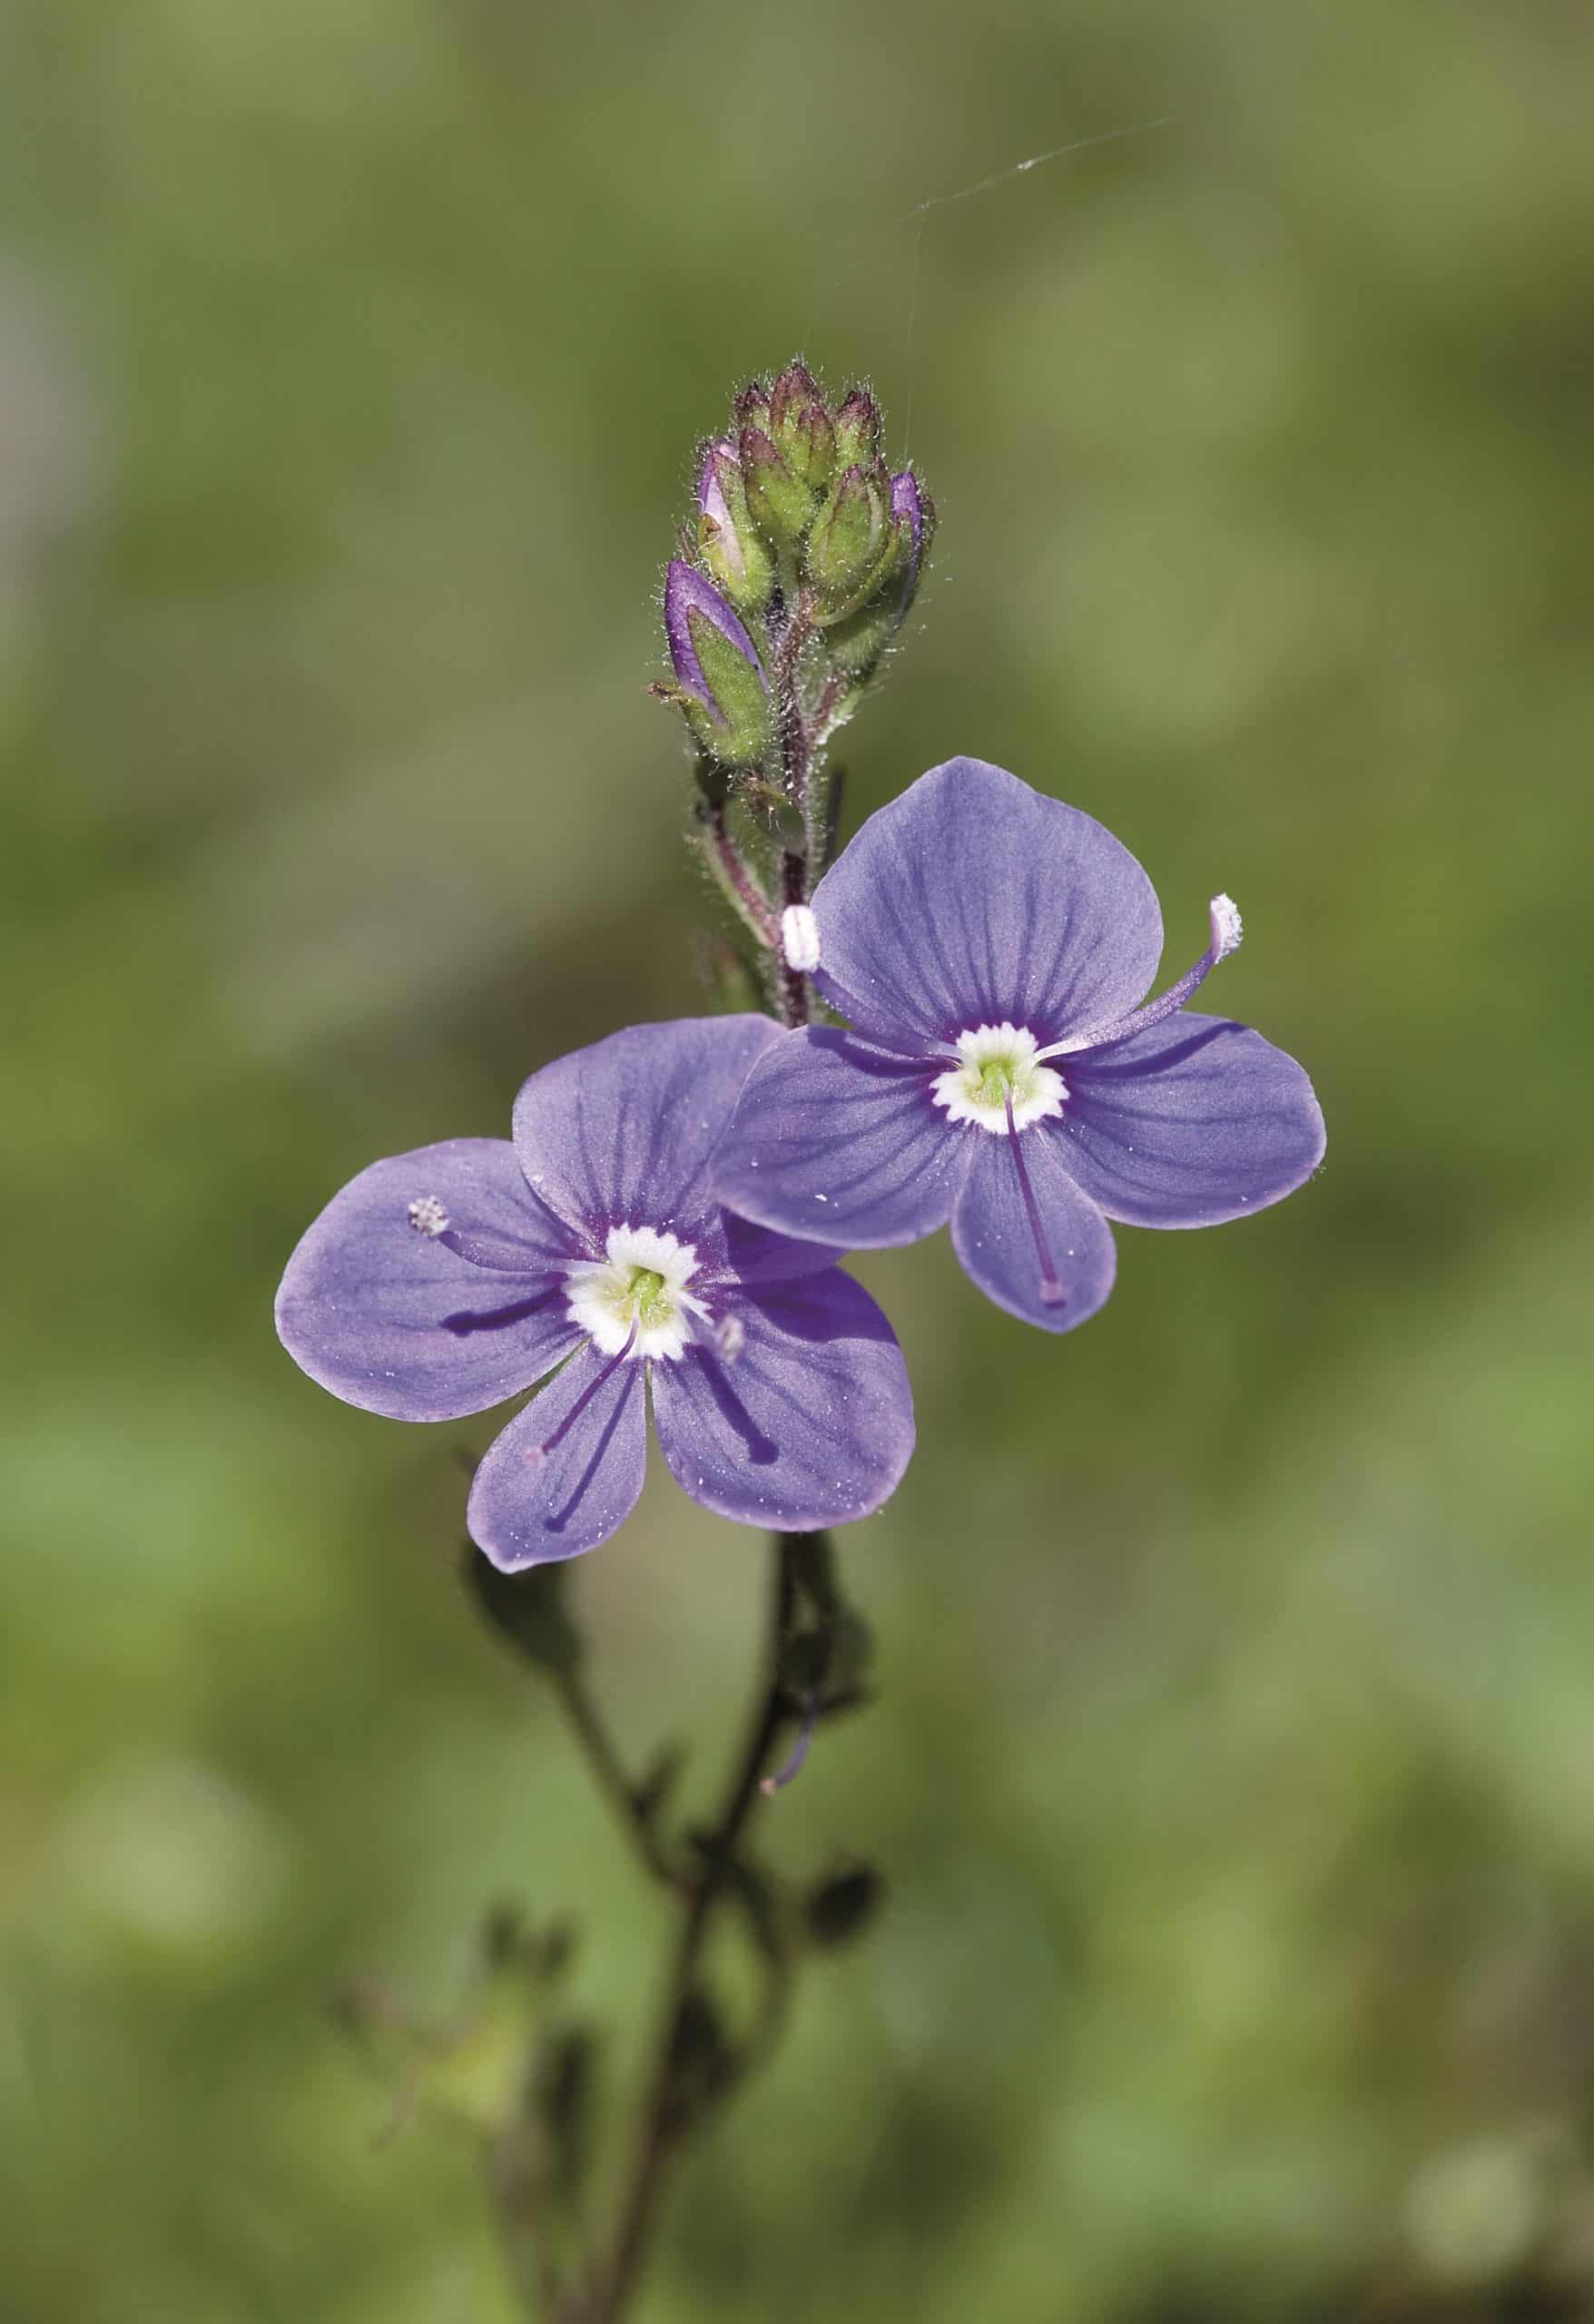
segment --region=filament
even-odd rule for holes
[[[526,1458],[533,1468],[540,1468],[606,1382],[630,1354],[636,1339],[638,1326],[634,1323],[625,1346],[607,1362],[582,1393],[549,1437],[529,1452]]]
[[[1050,1254],[1014,1121],[1010,1087],[1004,1083],[1003,1095],[1010,1145],[1016,1165],[1020,1189],[1040,1266],[1040,1295],[1043,1304],[1053,1305],[1064,1305],[1067,1298]]]
[[[1239,947],[1244,931],[1239,911],[1225,893],[1212,899],[1209,908],[1209,946],[1194,965],[1158,999],[1115,1020],[1067,1038],[1038,1052],[1039,1059],[1077,1052],[1114,1042],[1148,1029],[1179,1011],[1204,982],[1213,969]]]

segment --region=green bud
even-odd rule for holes
[[[891,547],[852,599],[831,614],[826,630],[826,649],[835,668],[859,678],[867,678],[901,625],[911,604],[935,529],[936,513],[933,502],[911,470],[905,469],[890,480]]]
[[[881,456],[882,426],[880,409],[867,389],[858,385],[850,388],[835,417],[835,452],[838,464],[871,466]]]
[[[733,402],[734,424],[733,432],[739,434],[743,427],[755,428],[767,434],[771,428],[772,415],[771,389],[766,382],[756,379],[738,393]]]
[[[838,613],[853,600],[861,585],[873,580],[883,552],[892,547],[889,476],[879,463],[868,471],[854,463],[842,471],[826,497],[813,528],[807,554],[807,571],[824,607]]]
[[[819,385],[801,360],[792,362],[776,379],[772,392],[768,433],[796,478],[816,490],[822,489],[833,473],[835,451],[834,426]]]
[[[809,530],[814,509],[814,496],[809,486],[794,473],[768,435],[757,428],[743,427],[739,440],[740,461],[749,507],[755,522],[776,550],[796,549]]]
[[[754,765],[769,749],[772,727],[770,698],[763,676],[710,619],[692,608],[685,616],[698,664],[720,715],[716,716],[690,697],[684,705],[689,724],[707,750],[723,763],[731,766]]]

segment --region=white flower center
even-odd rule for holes
[[[645,1226],[616,1226],[607,1232],[605,1259],[576,1262],[566,1270],[567,1314],[604,1355],[617,1356],[630,1349],[632,1356],[678,1360],[688,1343],[690,1315],[708,1320],[706,1308],[685,1286],[698,1267],[695,1248],[670,1234]]]
[[[1060,1074],[1038,1060],[1038,1044],[1031,1032],[1004,1021],[1000,1026],[984,1026],[959,1033],[956,1044],[959,1062],[937,1076],[931,1086],[932,1101],[946,1109],[950,1124],[969,1122],[993,1133],[1007,1134],[1009,1101],[1010,1098],[1014,1130],[1021,1129],[1038,1120],[1059,1115],[1068,1092]]]

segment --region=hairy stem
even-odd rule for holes
[[[803,716],[797,680],[799,657],[813,625],[809,601],[800,596],[783,629],[774,657],[777,728],[783,790],[800,815],[803,837],[802,846],[782,853],[782,905],[806,903],[817,853],[814,829],[812,735]],[[782,962],[781,991],[782,1014],[788,1027],[806,1025],[810,1015],[809,984],[805,974]]]
[[[782,956],[781,994],[782,1019],[790,1027],[800,1027],[809,1022],[810,1009],[809,982],[805,974],[791,966]],[[808,898],[808,867],[804,854],[792,850],[782,856],[782,904],[802,904]]]
[[[779,928],[765,893],[741,852],[730,831],[725,802],[716,799],[709,803],[705,812],[711,844],[720,873],[743,915],[762,942],[772,950],[779,950]]]

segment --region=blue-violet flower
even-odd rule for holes
[[[504,1570],[575,1555],[606,1539],[635,1506],[644,1477],[647,1386],[664,1459],[687,1493],[719,1514],[774,1530],[810,1530],[864,1516],[888,1498],[913,1448],[912,1403],[902,1357],[885,1317],[861,1286],[835,1268],[836,1251],[773,1233],[723,1211],[712,1189],[712,1161],[747,1072],[780,1033],[764,1017],[743,1015],[634,1027],[546,1067],[525,1082],[514,1108],[513,1140],[459,1138],[374,1163],[333,1198],[292,1254],[277,1299],[278,1333],[300,1367],[347,1403],[396,1418],[443,1422],[487,1409],[563,1367],[498,1436],[477,1470],[467,1510],[472,1538]]]
[[[730,1207],[771,1228],[854,1248],[910,1243],[949,1223],[962,1266],[999,1306],[1053,1332],[1092,1315],[1110,1294],[1117,1259],[1108,1221],[1186,1228],[1231,1219],[1278,1200],[1309,1177],[1324,1151],[1322,1113],[1303,1068],[1248,1028],[1184,1008],[1212,968],[1240,942],[1240,917],[1226,896],[1213,900],[1207,950],[1161,998],[1138,1007],[1160,960],[1164,935],[1156,894],[1141,865],[1102,825],[986,762],[959,757],[932,770],[865,823],[812,896],[819,990],[853,1029],[810,1028],[782,1036],[753,1068],[716,1164],[716,1189]]]

